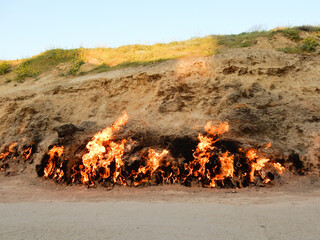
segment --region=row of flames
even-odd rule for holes
[[[200,183],[206,187],[224,186],[224,184],[227,180],[232,182],[241,181],[241,178],[253,183],[258,179],[266,184],[272,180],[269,176],[269,171],[273,171],[280,175],[284,171],[284,167],[280,163],[273,161],[269,158],[263,156],[264,154],[253,148],[239,150],[245,157],[245,162],[241,162],[239,158],[227,151],[220,153],[215,144],[219,139],[219,135],[229,131],[229,127],[228,123],[221,123],[215,126],[209,121],[205,127],[206,135],[199,134],[197,147],[193,152],[193,160],[185,163],[181,166],[174,165],[170,159],[170,152],[166,149],[160,151],[150,148],[146,151],[140,153],[140,159],[132,158],[133,162],[138,161],[135,168],[128,169],[124,156],[131,143],[128,139],[115,140],[114,135],[125,125],[128,120],[128,116],[125,112],[111,127],[108,127],[97,133],[86,145],[87,153],[82,156],[82,163],[73,166],[71,173],[71,182],[79,182],[90,186],[95,185],[96,181],[112,183],[113,184],[138,186],[144,183],[150,183],[156,179],[158,183],[173,183],[177,182],[182,184],[191,179]],[[48,159],[44,168],[44,177],[56,179],[59,182],[65,180],[65,174],[63,166],[66,160],[62,157],[64,150],[64,146],[55,146],[48,151]],[[270,147],[271,143],[267,143],[266,149]]]

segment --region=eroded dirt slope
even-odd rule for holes
[[[37,144],[32,160],[11,163],[11,175],[26,171],[36,176],[35,165],[39,164],[48,147],[56,142],[58,134],[67,141],[69,136],[76,132],[76,138],[88,139],[97,131],[112,123],[125,110],[130,117],[126,131],[142,138],[151,145],[161,144],[165,146],[167,142],[179,138],[195,139],[207,121],[211,119],[215,122],[226,121],[230,123],[230,131],[223,136],[249,145],[263,145],[270,141],[273,145],[269,153],[293,162],[300,158],[305,169],[319,173],[320,137],[320,83],[320,56],[305,56],[281,53],[274,50],[245,48],[247,49],[237,49],[210,57],[172,60],[150,66],[124,69],[110,72],[76,77],[60,77],[58,69],[42,77],[36,82],[28,81],[15,87],[13,83],[0,87],[0,150],[4,150],[11,142],[18,141],[20,147]],[[65,131],[61,126],[72,123]]]

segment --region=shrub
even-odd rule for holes
[[[239,46],[244,47],[248,47],[252,45],[252,43],[246,41],[246,42],[241,43],[241,45]]]
[[[320,31],[320,27],[316,26],[308,25],[304,25],[300,26],[294,27],[294,29],[298,29],[297,30],[309,32]]]
[[[271,32],[263,31],[257,31],[253,32],[245,32],[235,35],[237,34],[227,35],[219,35],[215,37],[218,39],[218,45],[223,45],[229,48],[249,47],[255,44],[256,42],[256,38],[261,37],[271,37],[272,33]]]
[[[300,38],[300,33],[301,31],[296,29],[288,28],[286,29],[281,30],[282,34],[286,37],[294,41],[298,41],[302,38]]]
[[[80,54],[80,50],[78,49],[72,49],[68,50],[62,49],[50,49],[52,50],[47,50],[47,51],[43,53],[43,56],[50,60],[51,62],[56,63],[71,61],[77,60],[78,59]]]
[[[23,80],[27,77],[35,77],[39,75],[39,70],[38,72],[35,68],[31,67],[28,61],[21,63],[14,71],[16,75],[16,80],[22,81]]]
[[[279,48],[276,50],[282,52],[286,53],[289,53],[298,54],[302,53],[302,51],[300,47],[287,47],[283,48]]]
[[[308,38],[304,39],[302,46],[301,44],[301,48],[303,51],[310,52],[314,52],[316,51],[316,47],[319,45],[316,41],[316,40],[311,38]]]
[[[112,67],[108,66],[108,65],[104,63],[100,65],[93,70],[97,71],[98,73],[102,72],[104,72],[108,71],[112,69]]]
[[[310,38],[306,38],[301,45],[299,45],[294,47],[290,47],[280,48],[276,50],[287,53],[294,53],[301,54],[307,52],[314,52],[316,51],[316,47],[319,45],[316,41],[315,39]]]
[[[80,68],[82,64],[83,66],[84,62],[85,61],[81,60],[77,62],[72,66],[72,67],[69,72],[68,75],[72,75],[75,76]]]
[[[0,75],[3,75],[9,73],[11,70],[11,65],[7,62],[1,62],[0,65]]]

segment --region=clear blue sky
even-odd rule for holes
[[[320,24],[320,0],[208,0],[115,0],[109,1],[93,0],[0,0],[0,59],[14,59],[32,56],[47,49],[58,48],[97,47],[97,46],[112,47],[129,44],[152,44],[158,42],[168,42],[178,40],[184,40],[194,37],[215,34],[223,34],[238,33],[249,30],[259,25],[266,29],[287,25]]]

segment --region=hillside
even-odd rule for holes
[[[15,157],[6,160],[2,166],[2,174],[11,176],[23,173],[37,177],[35,167],[41,165],[47,151],[54,145],[63,143],[68,157],[78,158],[85,149],[85,144],[94,134],[109,125],[125,111],[129,114],[129,121],[122,135],[131,137],[145,147],[164,148],[171,150],[173,157],[187,159],[207,121],[211,120],[215,123],[228,122],[231,130],[222,136],[224,141],[244,147],[264,148],[269,141],[272,145],[267,154],[280,161],[294,174],[314,173],[319,174],[320,138],[320,87],[319,83],[320,73],[320,41],[319,28],[311,27],[301,27],[261,32],[256,32],[225,36],[213,36],[174,43],[149,46],[134,45],[112,49],[96,49],[50,50],[29,59],[0,63],[3,69],[8,69],[1,74],[0,99],[0,152],[6,152],[11,142],[17,142],[17,154],[23,152],[30,146],[35,146],[31,160]]]
[[[7,84],[11,82],[20,83],[29,79],[37,80],[52,71],[58,71],[60,77],[65,76],[72,76],[103,72],[129,67],[143,66],[172,59],[177,59],[185,57],[202,57],[222,53],[230,49],[239,48],[265,48],[287,53],[310,55],[318,55],[320,52],[320,27],[310,26],[299,26],[301,27],[282,28],[278,28],[268,31],[260,31],[246,32],[234,35],[215,35],[199,38],[193,38],[189,40],[164,44],[160,43],[152,45],[130,45],[117,48],[94,48],[88,49],[84,48],[72,49],[54,49],[48,50],[38,55],[24,59],[8,61],[0,61],[0,84]]]

